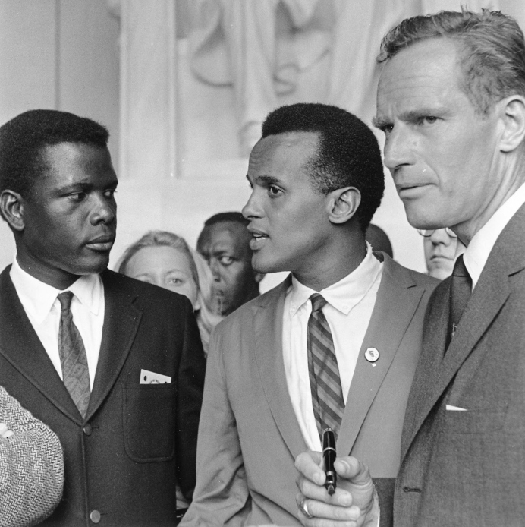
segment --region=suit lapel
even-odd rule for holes
[[[81,422],[82,418],[32,326],[20,301],[9,275],[10,265],[0,274],[0,352],[13,367],[34,386],[62,412],[75,422]]]
[[[439,295],[432,299],[432,304],[436,306],[434,313],[438,315],[435,323],[429,317],[428,325],[425,329],[424,360],[420,361],[416,375],[418,381],[410,395],[411,408],[407,412],[405,421],[409,430],[404,438],[402,455],[404,456],[417,432],[433,407],[452,381],[457,372],[483,336],[506,302],[511,292],[509,285],[509,276],[525,268],[525,247],[518,241],[523,239],[523,226],[525,222],[525,206],[522,206],[509,222],[498,238],[491,252],[459,324],[454,337],[441,363],[438,359],[442,356],[448,326],[449,300],[450,287],[441,287]]]
[[[282,325],[285,295],[290,283],[290,277],[254,304],[255,350],[255,360],[260,372],[260,376],[265,396],[278,429],[294,459],[300,453],[308,449],[305,442],[293,408],[289,394],[282,351]]]
[[[382,278],[373,312],[365,335],[348,395],[336,450],[345,456],[350,453],[359,434],[361,427],[397,352],[401,342],[421,300],[424,290],[418,287],[408,272],[390,259],[385,258]],[[366,360],[365,353],[368,348],[377,348],[380,358],[374,363]],[[396,315],[392,317],[392,305],[395,305]]]
[[[86,418],[90,418],[95,413],[114,385],[128,355],[139,325],[142,313],[133,303],[136,297],[130,296],[129,292],[115,274],[110,271],[106,271],[100,275],[104,284],[105,306],[105,314],[101,345],[94,383]]]

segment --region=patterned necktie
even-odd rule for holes
[[[90,381],[85,348],[80,334],[77,327],[74,323],[71,311],[71,303],[73,296],[73,292],[67,291],[59,294],[57,298],[61,305],[61,316],[60,320],[58,345],[60,358],[62,367],[63,381],[82,417],[85,417],[90,397]]]
[[[322,308],[328,302],[318,293],[311,295],[312,311],[308,321],[307,341],[308,361],[313,408],[317,426],[320,436],[325,428],[330,427],[337,436],[344,411],[344,401],[341,386],[337,359],[335,355],[333,339],[327,320],[322,312]]]
[[[457,258],[452,275],[450,302],[449,333],[449,342],[453,337],[470,297],[472,289],[472,280],[464,264],[463,255]]]

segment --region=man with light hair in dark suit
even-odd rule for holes
[[[401,465],[396,484],[394,507],[395,527],[440,527],[525,526],[525,144],[525,44],[522,32],[515,20],[499,12],[486,10],[479,13],[461,10],[405,19],[384,37],[379,60],[383,65],[379,83],[375,123],[385,134],[384,162],[389,169],[412,226],[427,230],[449,227],[467,247],[463,256],[458,259],[452,276],[440,283],[429,301],[422,350],[408,402],[401,445]],[[332,507],[327,503],[313,503],[310,511]]]

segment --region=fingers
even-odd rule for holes
[[[295,466],[301,475],[319,485],[323,485],[325,480],[325,476],[324,472],[321,468],[322,458],[322,454],[319,452],[307,451],[309,452],[304,452],[298,455],[295,461]]]
[[[351,480],[353,485],[372,485],[373,482],[366,465],[354,457],[350,456],[344,456],[346,457],[339,458],[335,461],[334,466],[339,477]]]
[[[324,486],[320,486],[302,477],[298,478],[297,485],[301,494],[307,499],[320,501],[331,505],[335,505],[343,507],[350,507],[353,502],[353,498],[350,492],[339,487],[337,487],[333,495],[330,495]]]
[[[320,520],[330,520],[330,523],[324,523],[325,526],[335,521],[342,525],[355,525],[360,516],[360,509],[354,506],[352,507],[345,506],[343,507],[314,500],[306,499],[300,492],[296,496],[296,501],[298,508],[298,517],[308,525],[324,525],[319,523]]]

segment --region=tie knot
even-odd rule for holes
[[[316,293],[312,295],[311,294],[310,300],[312,304],[312,312],[316,312],[322,310],[322,309],[327,303],[323,296],[317,293]]]
[[[466,277],[470,278],[470,276],[464,262],[463,255],[460,255],[456,260],[453,271],[453,276],[460,277]]]
[[[64,312],[70,311],[71,302],[74,295],[71,291],[67,291],[60,293],[57,297],[57,298],[61,305],[61,309],[63,313]]]

